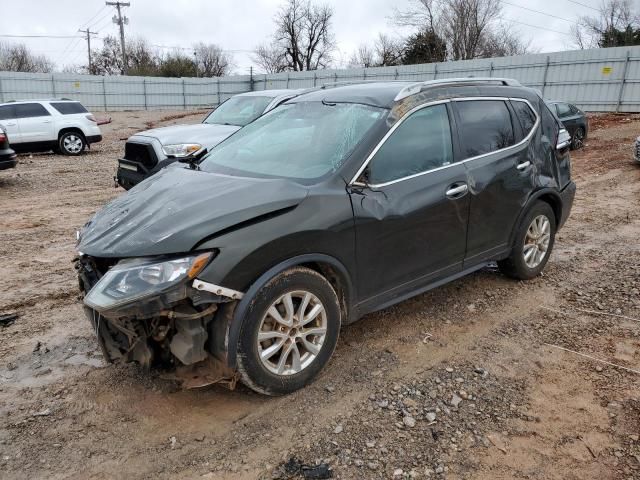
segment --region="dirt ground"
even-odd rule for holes
[[[184,392],[156,375],[146,375],[134,366],[103,366],[90,326],[82,313],[73,264],[75,231],[100,207],[123,191],[113,188],[112,176],[126,136],[149,126],[199,120],[201,112],[179,119],[167,112],[110,113],[114,121],[102,128],[106,140],[78,159],[45,154],[20,156],[18,168],[0,173],[0,313],[19,313],[14,323],[0,328],[0,477],[14,479],[198,478],[215,479],[302,478],[315,472],[301,467],[327,463],[337,479],[409,478],[492,479],[640,479],[640,166],[631,163],[632,140],[640,133],[640,115],[598,116],[586,147],[573,155],[573,172],[579,190],[570,220],[557,237],[555,250],[543,276],[527,283],[511,281],[490,268],[380,312],[343,329],[334,360],[313,385],[285,398],[265,398],[240,387],[232,392],[218,386]],[[610,362],[627,370],[556,348],[561,347]]]

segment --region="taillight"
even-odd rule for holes
[[[87,115],[86,114],[86,118],[91,121],[95,123],[97,123],[97,121],[95,117],[91,114]]]
[[[5,134],[1,132],[0,133],[0,142],[5,142],[7,138]]]

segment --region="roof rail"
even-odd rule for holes
[[[323,88],[351,85],[365,84],[374,83],[407,83],[410,81],[404,80],[344,80],[346,81],[327,82],[322,84],[320,88],[325,89]]]
[[[394,99],[395,102],[420,92],[425,87],[434,86],[449,85],[479,84],[477,83],[492,84],[497,83],[504,86],[522,86],[521,83],[514,79],[491,77],[467,77],[463,78],[452,78],[417,82],[404,88],[398,93]]]

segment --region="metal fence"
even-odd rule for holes
[[[640,46],[563,52],[392,67],[368,68],[235,76],[208,78],[112,77],[66,74],[35,74],[8,72],[0,72],[0,101],[35,98],[72,98],[95,110],[191,109],[215,106],[235,94],[254,90],[310,87],[337,82],[403,80],[416,81],[457,77],[480,76],[515,78],[525,85],[539,89],[545,98],[570,101],[586,111],[640,112]]]

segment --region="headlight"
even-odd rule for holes
[[[195,144],[179,144],[167,145],[163,146],[163,152],[168,156],[180,158],[186,157],[195,153],[202,149],[202,145],[193,143]]]
[[[145,298],[157,295],[166,291],[186,280],[194,278],[206,265],[212,256],[211,252],[198,255],[163,261],[144,259],[123,260],[110,269],[95,285],[85,297],[84,304],[98,311],[103,311]]]

